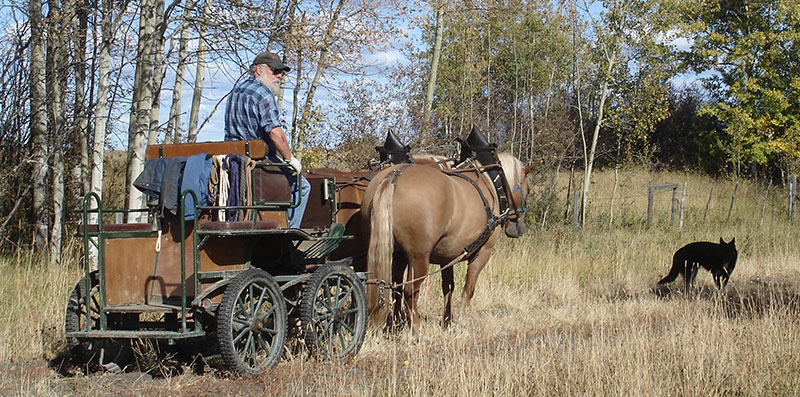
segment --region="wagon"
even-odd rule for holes
[[[146,159],[160,159],[167,163],[200,154],[205,160],[235,157],[247,163],[228,185],[241,187],[239,203],[206,203],[202,199],[208,192],[179,188],[174,211],[164,210],[165,185],[160,200],[145,208],[121,210],[105,208],[97,195],[91,192],[83,198],[82,221],[78,233],[83,242],[85,275],[76,285],[67,303],[65,325],[67,343],[74,355],[107,368],[117,365],[125,341],[136,339],[166,341],[171,344],[215,346],[226,367],[236,374],[253,374],[274,367],[283,356],[288,338],[296,337],[313,354],[326,358],[340,359],[354,356],[362,345],[366,331],[365,273],[353,270],[351,258],[329,261],[330,253],[351,236],[345,235],[335,176],[308,176],[311,192],[301,228],[288,228],[287,211],[299,204],[292,201],[287,178],[281,169],[287,164],[268,162],[263,140],[151,146],[147,149]],[[140,221],[123,223],[119,220],[139,215]],[[90,252],[96,252],[96,267],[90,260]]]

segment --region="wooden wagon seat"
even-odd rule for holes
[[[232,141],[155,145],[147,146],[145,159],[164,157],[185,157],[202,153],[213,155],[228,154],[239,154],[247,156],[256,161],[265,161],[267,154],[267,144],[262,140],[250,140],[246,141]],[[258,167],[252,171],[253,185],[253,194],[252,199],[255,204],[266,202],[291,202],[291,194],[288,181],[280,168],[273,166],[267,167]]]
[[[266,158],[267,152],[267,147],[265,142],[261,140],[251,140],[247,141],[230,141],[176,144],[152,145],[146,148],[145,159],[149,159],[163,157],[187,157],[192,155],[204,153],[212,155],[229,154],[241,154],[257,160]]]

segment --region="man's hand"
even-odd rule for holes
[[[289,165],[293,167],[297,173],[303,172],[302,171],[302,165],[300,161],[297,157],[293,156],[292,156],[290,160],[288,161]]]

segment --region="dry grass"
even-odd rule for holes
[[[800,243],[796,237],[798,225],[786,222],[784,191],[774,189],[763,227],[759,227],[764,189],[742,181],[730,221],[725,222],[734,184],[685,174],[651,174],[623,171],[615,208],[615,222],[609,230],[607,213],[614,173],[597,174],[586,230],[575,235],[567,225],[538,229],[531,221],[528,235],[518,240],[503,239],[480,279],[471,310],[449,329],[439,327],[442,305],[438,275],[421,294],[422,325],[417,340],[406,330],[389,335],[371,332],[357,358],[350,363],[321,363],[302,356],[283,361],[273,372],[254,379],[230,379],[216,372],[202,376],[187,374],[159,379],[138,372],[62,378],[40,361],[63,353],[63,312],[67,297],[79,274],[77,266],[54,270],[37,265],[37,257],[7,258],[0,266],[0,373],[0,394],[41,395],[105,395],[111,393],[158,395],[402,395],[417,396],[440,395],[800,395],[800,273]],[[692,240],[714,240],[735,237],[741,255],[725,295],[717,293],[707,271],[697,277],[698,293],[686,298],[679,284],[659,289],[654,283],[669,270],[671,253]],[[683,231],[669,225],[669,193],[662,193],[656,226],[645,228],[647,184],[678,183],[688,180],[686,220]],[[715,188],[705,226],[702,219],[711,185]],[[562,218],[565,190],[561,190],[557,207]],[[457,267],[457,281],[463,282],[464,266]]]

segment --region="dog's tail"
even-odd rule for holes
[[[677,262],[673,259],[673,265],[669,273],[662,279],[657,283],[660,284],[666,284],[671,282],[675,280],[680,273],[680,267],[679,267]]]

